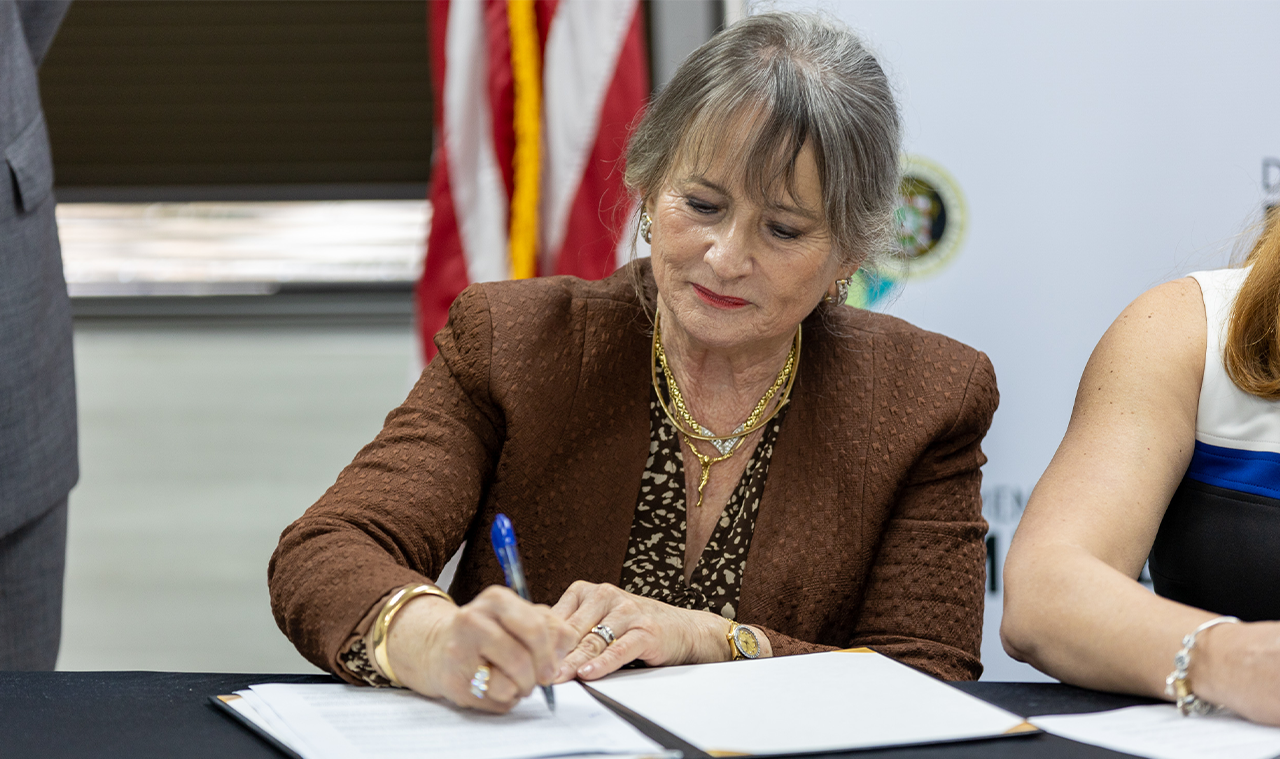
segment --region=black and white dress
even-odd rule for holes
[[[687,584],[683,577],[687,535],[685,473],[678,432],[659,405],[656,390],[650,390],[650,452],[642,478],[620,584],[624,590],[683,608],[713,612],[729,619],[735,619],[746,560],[775,442],[787,410],[785,406],[764,428],[763,433]]]
[[[1232,306],[1249,269],[1226,269],[1192,274],[1202,289],[1207,321],[1207,347],[1197,415],[1194,454],[1180,485],[1167,508],[1152,549],[1149,567],[1157,594],[1199,608],[1251,621],[1280,619],[1280,477],[1280,403],[1244,393],[1227,374],[1222,355]]]

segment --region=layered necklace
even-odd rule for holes
[[[727,460],[739,450],[744,439],[770,422],[788,402],[796,374],[801,345],[801,330],[798,325],[786,362],[771,386],[759,400],[746,420],[728,435],[716,435],[692,416],[671,370],[661,339],[660,315],[655,313],[651,368],[653,386],[660,406],[700,464],[700,472],[696,508],[700,508],[712,465]],[[695,441],[709,442],[719,453],[718,457],[698,451]],[[657,373],[660,367],[671,397],[670,404],[664,399]],[[781,396],[766,417],[765,412],[781,390]]]

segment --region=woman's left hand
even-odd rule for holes
[[[613,585],[578,581],[569,587],[552,610],[578,632],[580,639],[578,646],[566,656],[556,679],[557,684],[578,677],[585,680],[598,679],[635,660],[641,660],[650,665],[668,665],[724,661],[732,658],[727,637],[730,621],[710,612],[686,610],[626,592]],[[613,632],[615,642],[607,645],[603,637],[591,631],[598,625],[603,625]]]

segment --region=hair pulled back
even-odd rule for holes
[[[718,148],[730,125],[744,119],[750,124],[745,149],[738,152],[743,185],[756,201],[768,201],[783,187],[794,194],[796,158],[807,144],[812,147],[822,190],[823,215],[838,255],[851,264],[887,249],[899,184],[900,119],[887,77],[875,57],[852,31],[838,22],[814,14],[774,13],[750,16],[716,35],[685,59],[668,85],[656,96],[631,139],[627,150],[625,183],[646,202],[666,184],[679,160],[702,166]]]

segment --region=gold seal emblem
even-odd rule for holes
[[[937,163],[917,155],[903,155],[902,174],[899,190],[899,201],[894,213],[895,249],[872,270],[860,270],[855,280],[848,303],[860,307],[869,307],[885,296],[898,284],[906,280],[930,276],[942,270],[958,254],[966,233],[968,218],[967,206],[958,182]]]

